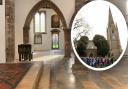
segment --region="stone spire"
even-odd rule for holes
[[[109,16],[108,14],[109,18],[108,16],[108,22],[107,35],[107,39],[109,44],[110,52],[109,52],[112,57],[112,55],[115,56],[117,59],[119,57],[122,51],[121,48],[119,36],[118,27],[116,22],[115,24],[113,18],[111,9],[109,6]]]
[[[111,24],[114,24],[113,16],[112,15],[111,8],[109,6],[109,13],[108,22],[108,26],[111,26]]]

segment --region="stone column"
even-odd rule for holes
[[[92,0],[75,0],[75,12],[76,12],[84,5],[91,1],[94,1]]]
[[[29,29],[31,28],[27,27],[24,27],[23,30],[23,43],[29,43]]]
[[[6,62],[13,62],[15,57],[15,25],[14,27],[15,23],[14,21],[15,19],[15,11],[14,13],[15,9],[14,2],[15,4],[14,0],[5,0],[5,22],[6,20],[5,24],[5,28],[6,42]]]
[[[70,36],[71,29],[64,29],[64,37],[65,43],[64,41],[65,47],[65,57],[69,58],[71,54],[71,36],[70,38],[71,34]]]
[[[76,14],[81,7],[91,1],[94,1],[92,0],[75,0],[75,14],[74,15]],[[87,69],[83,66],[82,62],[81,64],[80,62],[75,55],[75,63],[72,68],[72,69],[76,71],[76,70],[79,71],[80,69],[80,72],[83,68],[84,70]],[[74,16],[74,17],[75,17],[76,16]],[[72,19],[72,21],[73,21],[73,20]]]

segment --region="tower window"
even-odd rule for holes
[[[114,30],[112,30],[112,33],[114,33]]]
[[[116,39],[114,30],[112,30],[112,39],[115,40]]]

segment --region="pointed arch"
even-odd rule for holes
[[[63,26],[64,35],[65,45],[64,43],[65,49],[65,57],[70,57],[70,48],[71,48],[70,44],[71,46],[70,41],[70,32],[68,27],[67,26],[66,21],[63,14],[59,8],[58,9],[57,5],[55,5],[52,1],[48,0],[42,0],[40,1],[32,7],[32,8],[28,14],[25,21],[23,29],[23,43],[28,43],[29,41],[29,34],[30,24],[33,17],[37,11],[41,8],[49,8],[54,10],[60,18],[61,21]]]
[[[67,27],[66,21],[61,11],[52,1],[48,0],[42,0],[40,1],[34,6],[33,7],[30,11],[29,14],[28,14],[24,24],[24,27],[29,27],[31,21],[36,12],[41,8],[47,8],[48,6],[56,12],[59,16],[62,22],[64,29],[68,28]]]

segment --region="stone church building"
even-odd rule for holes
[[[110,52],[109,52],[111,57],[112,56],[113,56],[117,58],[119,57],[122,51],[121,45],[120,42],[119,34],[117,25],[115,25],[112,14],[110,7],[109,9],[108,23],[108,27],[106,28],[107,38],[108,43],[110,48]],[[88,41],[90,42],[88,43],[86,51],[88,57],[89,56],[96,57],[97,55],[97,48],[92,41]]]
[[[97,57],[97,48],[94,44],[93,41],[89,41],[87,45],[86,52],[87,57]]]
[[[120,70],[115,68],[113,73],[112,71],[111,76],[106,72],[100,75],[96,72],[92,72],[84,67],[79,69],[79,66],[77,66],[77,70],[73,70],[72,64],[77,65],[77,63],[74,64],[73,58],[74,58],[72,51],[70,35],[72,22],[78,10],[84,5],[93,0],[0,0],[0,57],[0,89],[58,89],[89,89],[91,86],[91,89],[106,89],[105,86],[111,89],[116,89],[120,87],[124,89],[128,87],[126,83],[128,76],[127,67],[120,67]],[[26,61],[19,62],[18,47],[19,44],[32,44],[32,50],[33,58],[32,62]],[[117,6],[122,12],[128,24],[128,10],[127,12],[128,6],[128,0],[106,0],[111,2]],[[110,40],[111,43],[114,43],[118,45],[111,46],[111,53],[119,54],[120,50],[119,40],[117,36],[115,41],[114,37],[118,35],[116,30],[111,32],[116,34],[112,36],[114,40]],[[127,49],[124,56],[124,62],[118,66],[126,66],[128,62],[127,57],[128,53],[128,49]],[[117,86],[113,84],[117,81]],[[90,76],[96,77],[91,79]],[[95,82],[95,79],[99,81],[100,82]],[[38,60],[41,62],[33,62]],[[118,76],[119,80],[114,76]],[[109,81],[115,81],[110,83]]]
[[[107,35],[107,39],[109,44],[110,50],[109,54],[110,52],[110,56],[115,56],[117,59],[119,57],[122,51],[121,45],[120,42],[119,33],[117,25],[114,23],[113,17],[111,11],[111,9],[109,9],[109,15],[108,22]]]

